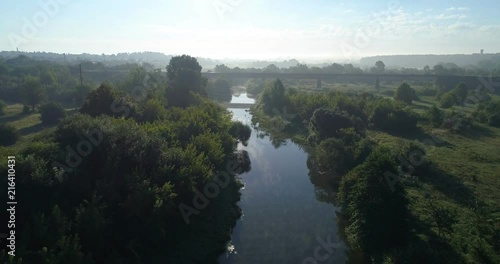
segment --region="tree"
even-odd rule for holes
[[[385,70],[385,64],[381,61],[380,60],[375,63],[375,67],[377,68],[378,72],[383,73]]]
[[[372,73],[381,74],[385,72],[385,64],[381,61],[380,60],[375,63],[375,67],[372,67],[371,70]]]
[[[84,113],[94,117],[101,115],[106,115],[118,117],[119,116],[131,117],[135,112],[135,105],[126,97],[120,97],[117,91],[111,85],[107,84],[102,84],[99,88],[89,93],[85,100],[85,101],[80,110],[81,113]]]
[[[9,146],[15,144],[16,142],[19,138],[19,134],[16,128],[10,125],[2,124],[0,126],[0,146]]]
[[[40,107],[40,111],[42,123],[47,125],[51,125],[59,123],[66,115],[66,113],[64,109],[61,105],[51,102]]]
[[[455,105],[456,101],[456,99],[454,95],[453,91],[451,91],[446,93],[441,97],[440,104],[442,108],[449,108]]]
[[[391,250],[405,245],[409,236],[408,220],[410,215],[408,207],[409,199],[402,183],[393,179],[387,180],[387,172],[397,172],[395,161],[391,149],[384,147],[377,147],[369,156],[366,161],[352,170],[342,179],[338,197],[344,213],[348,219],[346,228],[347,240],[352,249],[371,257],[380,255]]]
[[[427,112],[426,114],[428,119],[432,126],[436,127],[440,127],[442,125],[444,116],[443,112],[437,108],[434,104]]]
[[[219,73],[226,73],[231,71],[231,69],[225,65],[223,64],[219,65],[216,65],[214,69],[214,72]]]
[[[167,68],[167,75],[169,83],[169,86],[167,90],[167,97],[173,105],[185,107],[189,104],[190,91],[206,97],[206,79],[202,78],[201,72],[202,68],[196,58],[186,55],[181,56],[176,56],[171,59]]]
[[[416,98],[416,93],[414,89],[410,87],[411,86],[406,83],[402,83],[397,89],[395,93],[395,100],[401,101],[408,104],[411,104],[414,99]]]
[[[281,80],[278,79],[271,84],[268,84],[264,90],[261,95],[261,99],[260,103],[262,104],[264,111],[268,114],[274,114],[274,110],[281,112],[286,105],[285,88]]]
[[[23,95],[24,103],[32,107],[32,111],[35,111],[36,106],[38,105],[44,100],[45,96],[45,89],[43,88],[41,83],[39,79],[34,77],[28,76],[25,80],[23,87],[22,93]]]
[[[165,119],[167,115],[167,111],[159,100],[154,98],[149,100],[143,105],[140,121],[145,122],[149,122],[151,123],[157,120]]]
[[[441,65],[438,64],[433,67],[433,71],[435,75],[444,75],[446,73],[446,69]]]
[[[51,69],[46,69],[42,71],[40,75],[40,80],[42,85],[47,86],[54,85],[52,84],[56,83],[56,77],[54,73]]]
[[[458,83],[454,90],[455,92],[456,98],[459,104],[461,104],[465,103],[465,99],[467,98],[468,94],[468,89],[465,83],[461,82],[462,83]]]
[[[357,127],[355,123],[348,113],[344,111],[332,111],[324,108],[320,108],[315,110],[310,120],[309,125],[310,134],[315,135],[318,141],[333,137],[338,137],[341,129]]]

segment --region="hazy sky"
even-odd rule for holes
[[[126,1],[122,0],[17,0],[1,2],[0,50],[15,50],[17,46],[21,51],[46,51],[62,53],[109,53],[144,51],[155,51],[171,54],[187,54],[215,58],[352,58],[369,55],[396,54],[438,54],[475,53],[483,49],[487,52],[500,52],[500,5],[498,0],[476,1],[439,1],[435,0],[403,1],[369,0],[365,1],[301,0],[137,0]]]

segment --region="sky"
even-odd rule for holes
[[[88,0],[18,0],[14,1],[2,1],[0,12],[2,19],[0,26],[0,50],[41,51],[63,53],[74,53],[111,54],[123,52],[153,51],[168,54],[188,54],[194,56],[214,58],[253,59],[299,58],[306,59],[342,59],[349,60],[365,56],[403,54],[465,54],[478,53],[482,48],[487,53],[500,52],[500,0],[472,1],[432,1],[428,0],[408,1],[369,0],[364,1],[306,0]]]

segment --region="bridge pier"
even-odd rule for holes
[[[322,80],[321,79],[317,79],[317,87],[315,88],[320,89],[322,88]]]

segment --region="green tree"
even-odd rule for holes
[[[32,108],[32,111],[35,111],[36,106],[38,105],[44,100],[45,96],[45,90],[42,85],[40,81],[40,79],[34,77],[28,76],[25,80],[22,91],[23,99],[24,103]]]
[[[126,97],[121,97],[115,89],[111,85],[107,84],[101,84],[99,88],[90,92],[86,98],[84,103],[80,109],[80,112],[87,114],[94,117],[101,115],[106,115],[118,117],[119,116],[131,117],[135,112],[135,105]]]
[[[45,86],[49,86],[55,84],[57,81],[56,76],[53,71],[54,70],[48,69],[46,69],[42,71],[40,75],[40,80],[41,84]]]
[[[151,99],[146,102],[142,108],[142,111],[140,121],[145,122],[149,122],[151,123],[157,120],[160,120],[166,118],[167,114],[167,112],[162,102],[157,99]]]
[[[396,163],[388,147],[377,147],[363,164],[359,165],[343,177],[338,195],[339,200],[347,219],[346,233],[348,243],[352,250],[363,253],[368,258],[373,257],[378,258],[396,248],[402,247],[407,243],[409,232],[408,224],[409,214],[409,201],[405,189],[401,182],[386,181],[387,172],[397,172]]]
[[[434,104],[427,112],[426,114],[427,118],[431,124],[431,125],[435,127],[439,127],[442,125],[444,116],[443,111],[442,111],[437,107]]]
[[[455,92],[456,99],[460,105],[464,104],[466,99],[468,95],[468,89],[465,83],[462,82],[458,84],[457,85],[454,90]]]
[[[271,84],[268,84],[264,90],[261,95],[261,100],[260,102],[263,107],[264,112],[268,114],[274,114],[275,110],[281,113],[286,105],[285,88],[281,80],[278,79]]]
[[[394,96],[395,100],[401,101],[407,104],[411,104],[412,102],[416,97],[416,93],[414,89],[410,87],[411,86],[406,83],[405,82],[401,84],[397,89]]]
[[[309,130],[311,135],[315,135],[315,136],[319,142],[327,138],[338,137],[341,129],[350,128],[355,128],[359,132],[360,128],[353,119],[347,112],[338,110],[334,111],[322,108],[318,108],[313,114],[310,120],[309,125]]]
[[[52,102],[41,106],[39,110],[40,110],[41,118],[43,124],[50,125],[56,124],[60,122],[66,115],[64,108],[60,105]]]
[[[449,108],[455,105],[456,103],[456,99],[454,94],[453,91],[452,91],[445,93],[441,98],[440,102],[440,106],[443,108]]]
[[[202,77],[201,72],[202,68],[196,58],[186,55],[176,56],[171,59],[167,68],[167,74],[169,85],[167,92],[167,98],[172,105],[185,107],[185,106],[189,105],[190,93],[191,92],[206,96],[206,86],[207,80]]]

